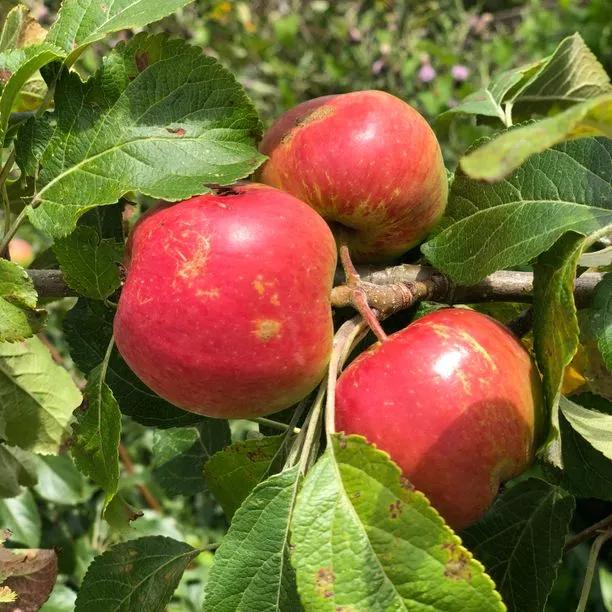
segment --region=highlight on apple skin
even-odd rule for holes
[[[423,117],[407,103],[385,92],[373,90],[321,97],[300,104],[282,115],[266,133],[260,145],[261,152],[269,156],[259,175],[261,181],[284,190],[309,204],[331,224],[337,239],[346,242],[355,261],[370,262],[390,260],[403,254],[423,240],[443,214],[447,199],[447,177],[440,148],[434,133]]]
[[[468,309],[442,309],[423,317],[360,355],[340,376],[336,391],[336,429],[347,434],[358,434],[388,453],[415,487],[425,493],[435,507],[453,528],[460,529],[471,525],[483,515],[497,494],[501,483],[525,471],[532,461],[539,439],[543,407],[543,399],[540,375],[529,354],[517,339],[502,325],[489,317]]]
[[[330,295],[336,263],[335,243],[327,224],[308,205],[285,193],[263,184],[236,185],[223,194],[198,196],[176,204],[160,206],[137,222],[130,238],[126,263],[127,275],[114,323],[116,344],[122,356],[141,380],[162,397],[186,410],[217,418],[248,418],[284,409],[306,396],[322,378],[330,353],[333,333]]]

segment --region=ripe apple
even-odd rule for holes
[[[447,198],[447,178],[439,145],[433,132],[423,117],[409,105],[396,97],[381,91],[360,91],[351,93],[321,97],[303,103],[283,114],[266,133],[260,145],[261,152],[269,156],[260,173],[260,181],[284,190],[309,204],[331,224],[337,238],[347,243],[354,260],[368,262],[388,260],[399,256],[422,241],[443,214]]]
[[[114,325],[116,344],[122,356],[142,381],[161,396],[181,408],[211,417],[236,418],[257,416],[284,409],[307,395],[321,379],[329,357],[333,332],[330,303],[330,294],[336,262],[335,240],[325,222],[310,207],[290,195],[262,184],[238,185],[222,194],[198,196],[173,205],[165,205],[142,217],[131,234],[126,265],[127,277],[119,303]]]
[[[31,264],[34,259],[34,252],[31,244],[26,240],[19,238],[14,238],[10,240],[8,248],[10,260],[24,267],[26,267]]]
[[[413,485],[426,494],[436,508],[452,527],[459,529],[470,525],[482,516],[497,494],[500,483],[523,472],[533,459],[540,431],[543,400],[540,376],[527,351],[504,326],[484,315],[467,309],[442,309],[423,317],[362,354],[339,377],[336,393],[336,428],[348,434],[360,434],[390,455]]]

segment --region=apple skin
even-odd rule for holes
[[[270,157],[260,171],[260,181],[281,189],[308,203],[331,224],[338,238],[346,242],[355,261],[370,262],[390,260],[401,255],[422,241],[443,214],[447,199],[447,177],[439,145],[434,133],[423,117],[407,103],[385,92],[373,90],[321,97],[302,103],[282,115],[266,133],[260,145],[261,152]]]
[[[29,266],[34,259],[34,252],[31,244],[26,240],[19,238],[14,238],[10,240],[8,248],[9,250],[9,256],[11,261],[25,267]]]
[[[336,393],[336,429],[347,434],[359,434],[389,454],[412,484],[427,495],[434,506],[453,528],[460,529],[471,525],[483,515],[497,494],[500,483],[522,473],[532,462],[539,436],[543,409],[543,400],[540,376],[528,353],[507,329],[491,318],[468,309],[442,309],[421,318],[359,356],[339,377]]]
[[[307,395],[321,379],[329,358],[333,334],[330,295],[336,263],[335,241],[325,221],[307,205],[284,192],[262,185],[236,185],[228,195],[203,195],[172,205],[163,206],[146,215],[135,226],[128,246],[127,275],[114,323],[115,340],[121,355],[140,379],[163,398],[188,411],[219,418],[246,418],[270,413],[286,408]]]

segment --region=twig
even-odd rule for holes
[[[612,527],[612,513],[600,521],[580,532],[568,540],[565,545],[564,550],[566,552],[597,535],[601,531]]]
[[[160,513],[162,512],[162,507],[145,483],[141,483],[136,485],[149,507],[150,508]],[[132,475],[135,471],[133,463],[125,446],[120,442],[118,449],[121,460],[128,474]]]
[[[612,538],[612,528],[608,528],[605,532],[601,533],[593,542],[590,552],[580,598],[579,603],[576,609],[576,612],[584,612],[589,598],[590,592],[600,550],[603,545],[608,539]]]

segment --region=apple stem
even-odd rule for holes
[[[325,421],[326,435],[329,442],[329,437],[335,433],[335,396],[336,382],[339,375],[354,346],[364,337],[368,330],[368,322],[360,316],[356,316],[342,324],[334,337],[328,372],[326,405],[325,414]]]
[[[290,430],[290,425],[276,421],[263,417],[255,417],[247,420],[255,422],[270,428],[275,429],[279,431],[286,432]],[[300,428],[296,427],[291,428],[293,433],[298,434],[300,433]]]
[[[346,243],[342,242],[339,248],[340,260],[346,279],[346,286],[349,291],[349,302],[361,315],[380,342],[386,341],[388,337],[380,323],[377,312],[372,309],[369,303],[368,296],[362,285],[360,276],[352,261],[348,247]]]

